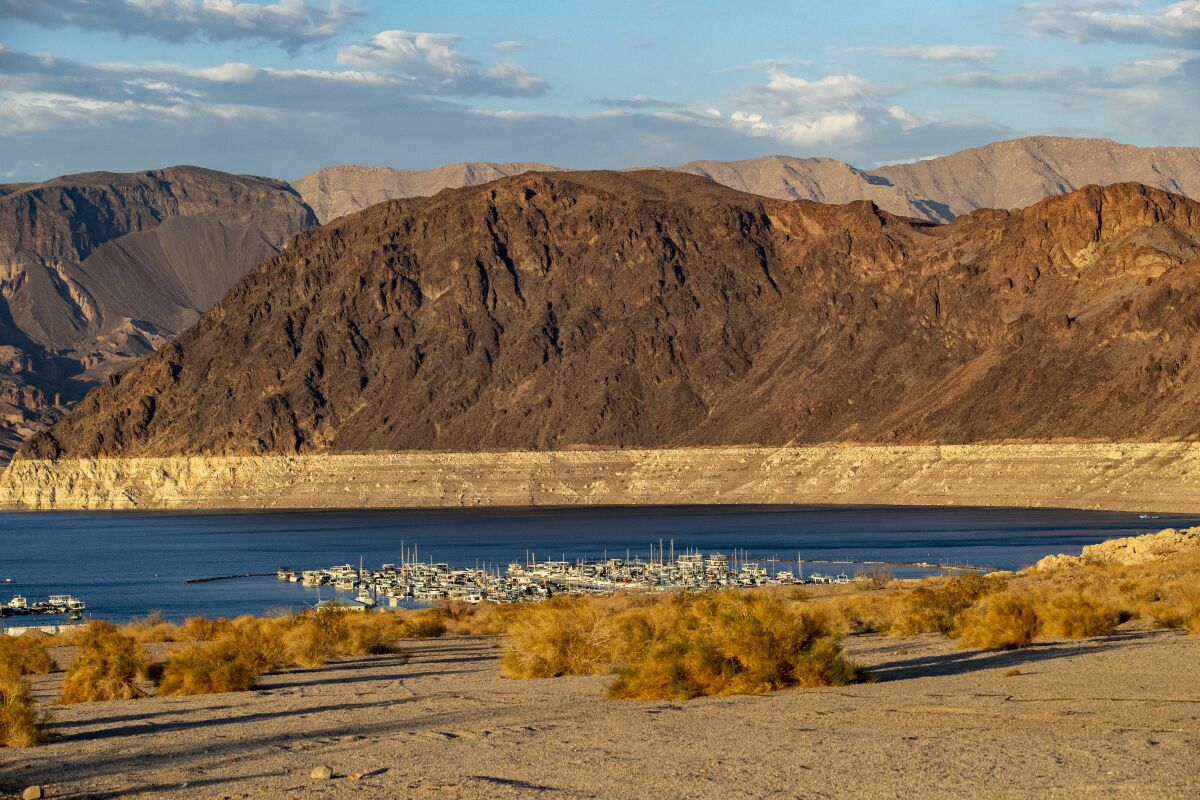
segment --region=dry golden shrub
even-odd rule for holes
[[[137,641],[141,643],[154,643],[173,642],[179,640],[179,626],[166,620],[161,611],[151,611],[147,617],[133,621],[123,626],[123,630]]]
[[[617,630],[623,664],[609,690],[610,697],[648,699],[686,699],[699,696],[756,693],[792,686],[840,685],[866,679],[870,673],[844,659],[833,624],[825,614],[807,609],[794,610],[772,595],[752,593],[724,592],[697,596],[678,595],[644,609],[627,611],[609,630]]]
[[[17,668],[10,664],[0,664],[0,746],[9,747],[26,747],[34,745],[42,740],[44,717],[38,710],[27,680]]]
[[[46,675],[54,670],[55,664],[44,643],[40,638],[25,635],[19,636],[11,636],[0,634],[0,670],[7,668],[13,670],[19,675]]]
[[[447,632],[459,635],[501,635],[507,632],[509,625],[519,617],[528,608],[528,604],[501,604],[489,602],[469,603],[454,601],[442,607],[444,626]]]
[[[401,633],[402,638],[426,639],[439,637],[447,633],[446,612],[441,608],[432,608],[409,613],[402,618]]]
[[[225,636],[212,641],[194,645],[178,650],[171,654],[163,670],[158,690],[159,695],[193,695],[247,690],[253,687],[262,673],[260,665],[253,656],[242,650],[234,636]]]
[[[231,626],[231,621],[225,618],[210,619],[202,616],[192,616],[186,618],[177,631],[177,641],[189,641],[196,642],[211,641]]]
[[[1003,587],[1003,581],[974,574],[965,574],[931,580],[907,592],[903,597],[898,614],[891,627],[893,633],[909,636],[921,633],[937,633],[948,634],[953,630],[961,615],[982,597]]]
[[[611,671],[609,620],[611,614],[598,603],[583,597],[559,597],[532,605],[510,625],[505,649],[501,662],[502,675],[513,678],[545,678],[566,675],[588,675],[605,674]]]
[[[1079,590],[1069,590],[1046,595],[1036,601],[1036,611],[1039,623],[1038,635],[1043,636],[1077,639],[1112,635],[1121,621],[1120,611],[1102,599]]]
[[[138,698],[146,694],[137,686],[138,679],[147,669],[149,662],[141,645],[132,637],[110,623],[94,621],[85,626],[78,639],[79,653],[67,668],[60,698],[60,703],[74,703]]]
[[[800,607],[815,607],[823,609],[827,615],[831,624],[841,633],[884,633],[892,630],[900,613],[901,594],[889,591],[836,596],[831,598],[816,600]]]
[[[372,613],[349,614],[346,619],[348,632],[339,649],[342,655],[377,655],[397,652],[397,640],[404,637],[404,626],[397,614],[389,611],[381,611]]]
[[[1033,600],[1026,593],[1003,592],[986,596],[977,604],[961,614],[952,635],[959,639],[961,646],[985,649],[1016,649],[1030,646],[1038,632],[1039,621]]]
[[[281,621],[283,641],[293,662],[304,667],[320,667],[338,654],[348,633],[347,615],[353,613],[334,606],[327,606],[313,612]]]

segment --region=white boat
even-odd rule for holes
[[[19,612],[26,611],[29,609],[28,602],[26,597],[21,595],[15,595],[6,605],[8,609]]]
[[[358,593],[355,599],[359,603],[363,604],[363,605],[372,607],[376,605],[377,603],[376,599],[372,596],[370,591],[366,588],[362,588]]]

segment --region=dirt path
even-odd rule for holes
[[[603,700],[603,677],[511,682],[498,677],[498,641],[479,637],[410,643],[409,663],[385,656],[269,676],[260,690],[246,693],[53,707],[55,742],[35,749],[0,750],[0,790],[12,793],[31,783],[45,783],[49,797],[235,797],[596,798],[883,797],[1061,797],[1179,798],[1200,796],[1200,638],[1173,632],[1123,634],[1111,639],[1046,645],[1011,653],[960,652],[938,637],[905,640],[854,636],[847,645],[854,656],[876,668],[881,682],[842,689],[786,691],[763,696],[652,703]],[[38,696],[51,700],[62,673],[37,679]],[[317,765],[329,765],[336,778],[314,782],[308,774]]]

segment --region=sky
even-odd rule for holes
[[[676,164],[698,159],[734,160],[773,154],[834,157],[864,168],[940,155],[998,140],[1040,134],[1105,137],[1140,145],[1200,146],[1200,1],[1046,0],[1039,2],[726,0],[518,0],[0,0],[0,182],[31,181],[91,170],[129,171],[184,164],[293,180],[319,167],[349,162],[419,170],[455,161],[532,161],[582,169]]]

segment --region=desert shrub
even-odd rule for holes
[[[916,587],[904,595],[898,615],[892,627],[893,632],[902,635],[914,635],[920,633],[937,633],[948,634],[953,630],[960,616],[983,596],[996,590],[1002,585],[999,581],[975,574],[964,574],[950,577]]]
[[[314,612],[286,620],[284,625],[283,640],[292,661],[301,666],[308,667],[322,666],[338,654],[348,633],[347,610],[334,606],[326,606]]]
[[[511,624],[501,663],[502,675],[513,678],[543,678],[567,675],[592,675],[608,673],[611,669],[609,626],[610,612],[606,612],[599,603],[580,597],[559,597],[532,605]]]
[[[899,611],[899,597],[895,593],[879,593],[846,595],[815,602],[810,605],[824,610],[830,622],[840,633],[872,633],[887,632],[894,627]]]
[[[405,616],[401,626],[401,637],[420,639],[439,637],[447,633],[446,614],[443,609],[438,608],[419,611]]]
[[[1117,609],[1102,600],[1076,590],[1051,595],[1038,604],[1037,613],[1040,635],[1073,639],[1112,635],[1121,620],[1121,614]]]
[[[893,582],[895,578],[893,570],[884,566],[876,565],[859,569],[856,573],[855,577],[856,587],[863,590],[880,589],[885,588]]]
[[[42,737],[43,717],[38,711],[27,680],[15,666],[7,664],[0,664],[0,746],[9,747],[27,747],[38,743]]]
[[[340,647],[340,652],[344,655],[376,655],[396,652],[396,642],[404,634],[404,626],[396,614],[386,611],[348,615],[347,620],[348,632]]]
[[[261,665],[253,656],[246,653],[240,648],[236,636],[225,636],[212,641],[190,646],[172,653],[163,669],[158,691],[159,695],[191,695],[248,690],[254,686],[262,673]]]
[[[137,684],[138,677],[145,672],[149,662],[140,644],[133,638],[110,623],[94,621],[87,624],[79,639],[79,653],[68,667],[63,684],[60,702],[69,703],[127,699],[145,696]]]
[[[952,633],[964,647],[975,647],[983,649],[1016,649],[1029,646],[1038,632],[1039,620],[1033,603],[1028,596],[1009,592],[988,595],[976,605],[961,614]]]
[[[214,640],[220,634],[231,626],[231,621],[225,618],[208,619],[202,616],[193,616],[185,618],[176,633],[178,641],[189,641],[198,642]]]
[[[844,660],[833,625],[825,614],[806,610],[794,611],[778,599],[770,595],[726,592],[709,595],[675,597],[648,609],[628,611],[615,626],[624,642],[620,645],[628,659],[609,688],[611,698],[684,699],[705,695],[758,693],[790,686],[840,685],[866,678],[868,673]]]
[[[179,637],[179,626],[167,621],[161,611],[153,611],[144,618],[133,621],[124,626],[123,630],[140,643],[159,643],[176,641]]]
[[[44,675],[53,671],[56,665],[48,652],[44,643],[38,638],[27,636],[9,636],[0,634],[0,669],[11,668],[19,675]]]
[[[529,604],[501,604],[489,602],[470,603],[454,601],[442,607],[444,625],[446,632],[462,635],[501,635],[507,632],[508,627],[529,608]]]

